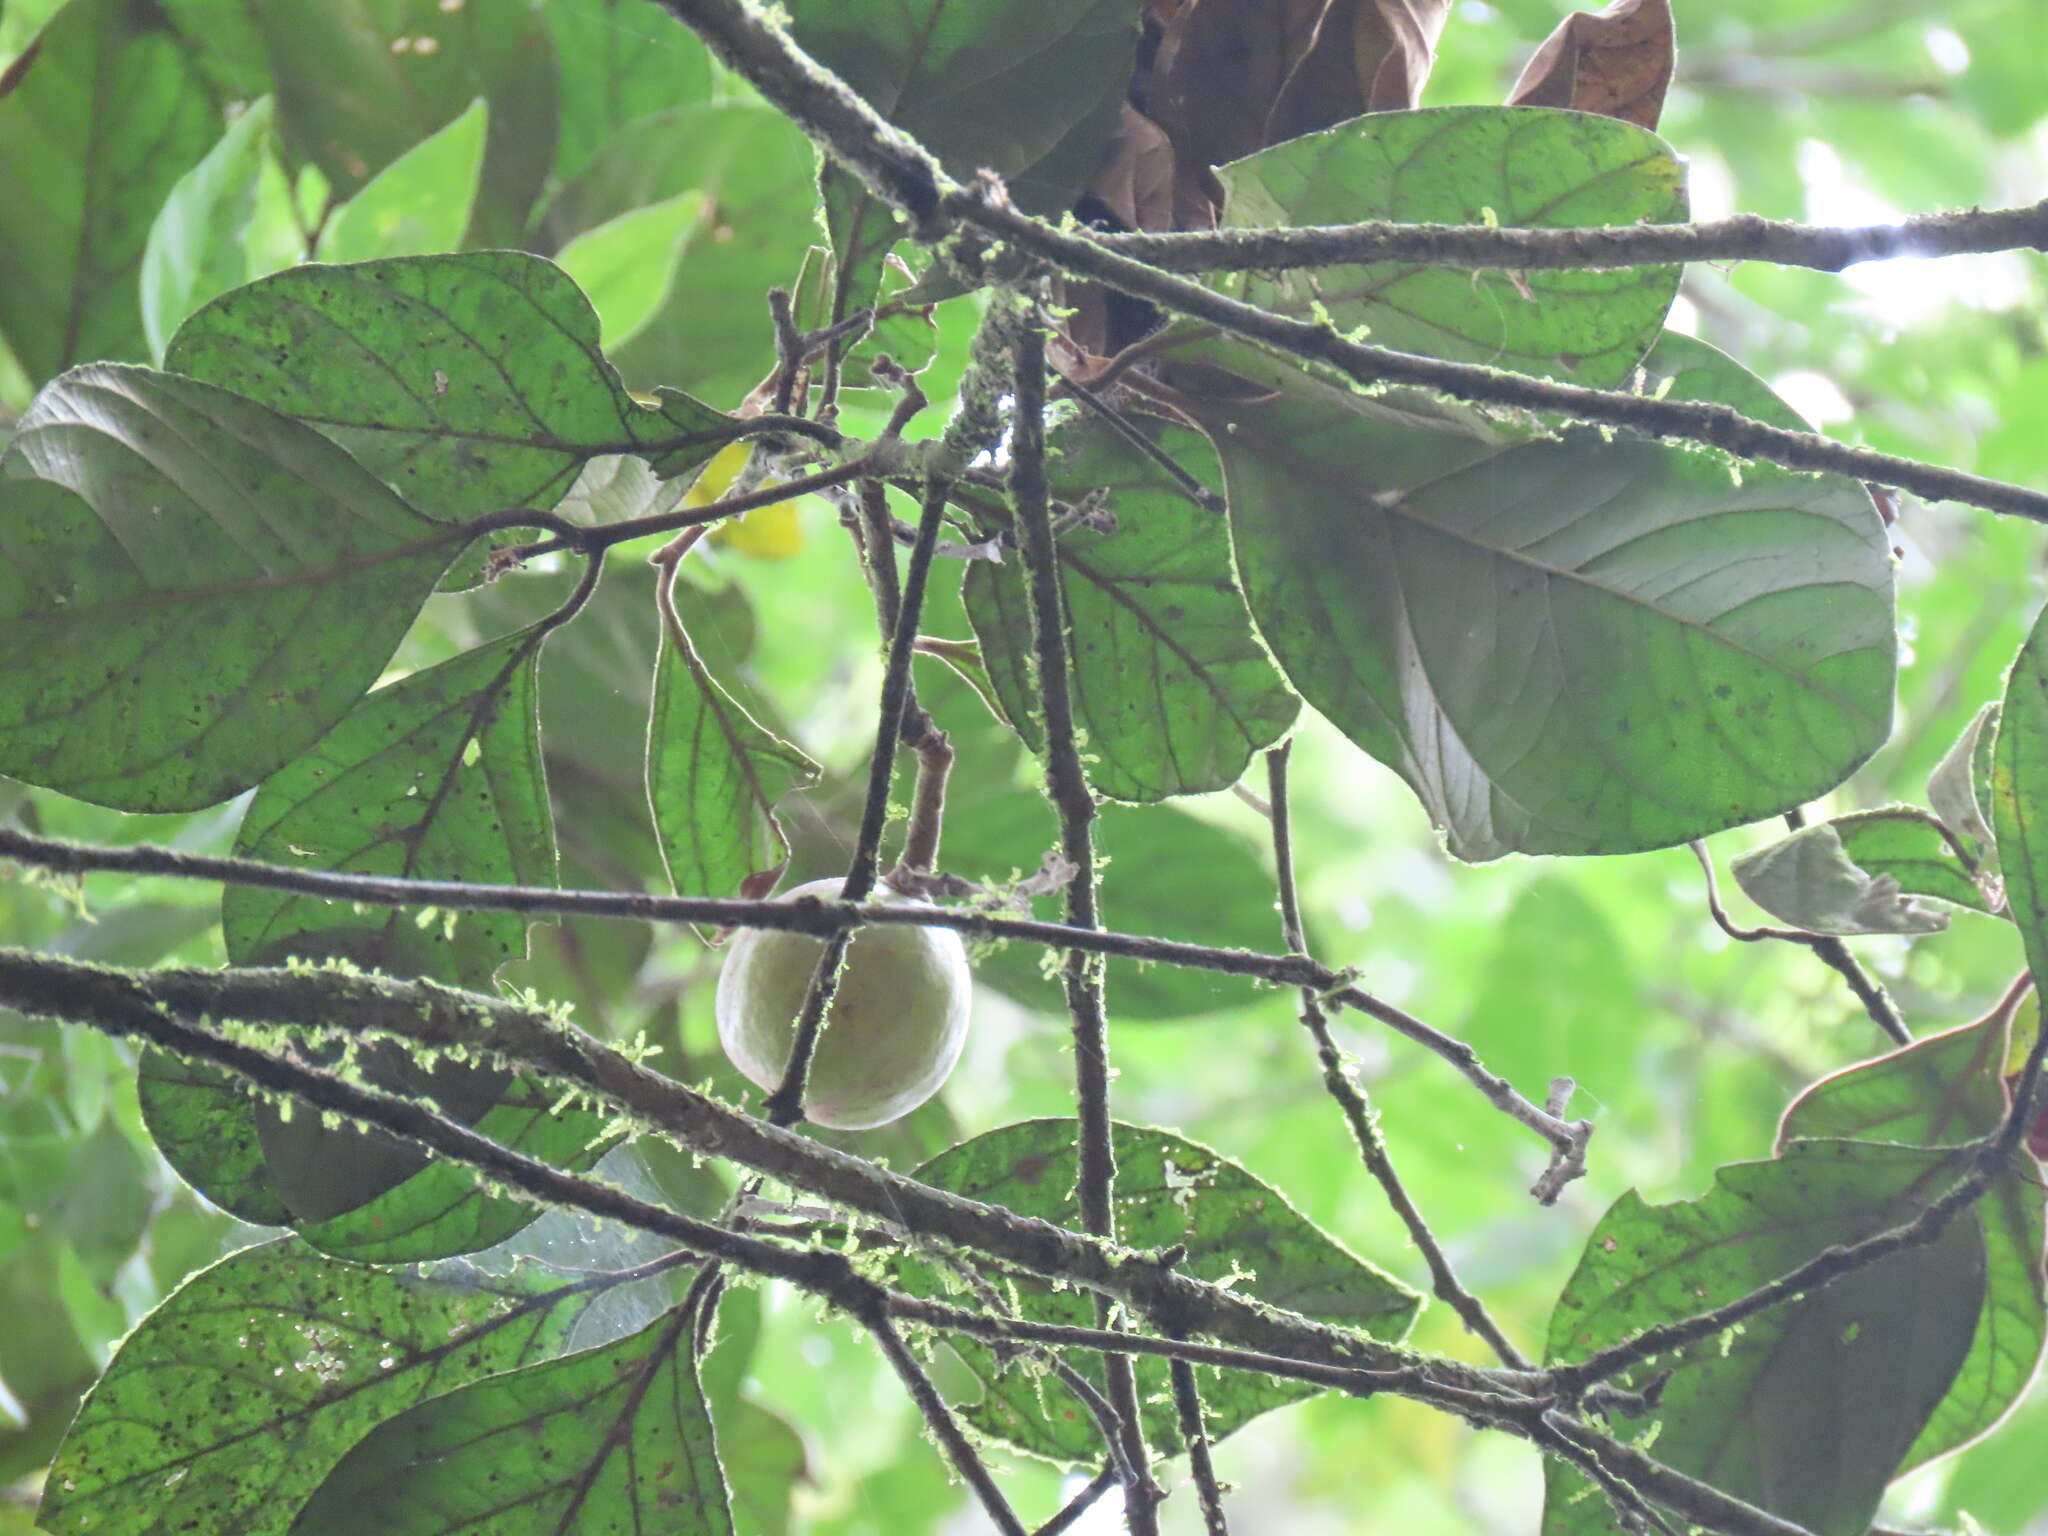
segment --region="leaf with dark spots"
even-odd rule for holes
[[[285,1226],[293,1216],[267,1167],[253,1104],[239,1079],[220,1069],[152,1049],[142,1054],[137,1083],[141,1113],[152,1140],[179,1176],[213,1203],[243,1221],[260,1226]]]
[[[1978,1207],[1955,1218],[1933,1245],[1905,1249],[1720,1334],[1624,1372],[1615,1385],[1640,1389],[1654,1376],[1664,1382],[1655,1452],[1660,1460],[1824,1536],[1861,1536],[1895,1472],[1919,1459],[1959,1386],[1975,1398],[1959,1423],[1989,1406],[1963,1374],[1981,1330],[2006,1326],[2005,1304],[1986,1310],[2001,1267],[2015,1275],[2024,1306],[2029,1262],[1986,1235],[1996,1214]],[[1710,1192],[1698,1200],[1651,1206],[1630,1192],[1603,1216],[1552,1313],[1545,1361],[1581,1360],[1653,1323],[1695,1314],[1736,1299],[1837,1244],[1849,1244],[1902,1224],[1961,1175],[1960,1154],[1951,1150],[1847,1140],[1801,1140],[1773,1160],[1722,1167]],[[1620,1529],[1605,1501],[1583,1496],[1584,1480],[1563,1462],[1547,1463],[1544,1536],[1608,1536]],[[2041,1237],[2038,1194],[2026,1227],[2037,1265]]]
[[[1119,1241],[1142,1251],[1185,1245],[1180,1272],[1202,1279],[1233,1282],[1241,1294],[1387,1340],[1402,1338],[1421,1300],[1417,1294],[1348,1251],[1302,1216],[1283,1195],[1216,1152],[1171,1133],[1119,1124],[1113,1127]],[[1073,1121],[1046,1119],[1008,1125],[953,1147],[919,1168],[914,1177],[943,1189],[1062,1226],[1079,1222],[1073,1192],[1078,1169]],[[1069,1465],[1100,1456],[1101,1443],[1094,1421],[1062,1384],[1023,1359],[1003,1362],[977,1341],[955,1335],[947,1341],[981,1383],[980,1399],[957,1409],[975,1428],[1028,1452]],[[1208,1430],[1220,1439],[1263,1412],[1316,1394],[1304,1384],[1198,1368]],[[1181,1444],[1163,1360],[1140,1359],[1137,1369],[1147,1442],[1170,1456]],[[1087,1294],[1019,1279],[1010,1282],[1021,1313],[1036,1320],[1091,1326],[1095,1307]],[[919,1295],[945,1295],[949,1272],[914,1257],[894,1260],[898,1284]],[[1091,1358],[1074,1362],[1100,1388],[1100,1364]]]
[[[142,368],[99,364],[75,370],[46,386],[24,416],[0,467],[0,772],[122,810],[191,810],[229,798],[297,756],[334,725],[371,684],[463,541],[444,525],[419,513],[321,434],[226,389]]]
[[[293,1239],[244,1249],[187,1280],[128,1335],[78,1413],[49,1473],[38,1522],[51,1533],[133,1536],[175,1528],[227,1532],[281,1531],[332,1466],[371,1428],[417,1402],[556,1352],[587,1299],[581,1286],[554,1286],[529,1268],[502,1279],[463,1282],[335,1263]]]
[[[546,630],[532,628],[489,643],[370,694],[316,747],[268,780],[249,807],[234,849],[239,856],[361,874],[535,886],[555,883],[553,822],[541,763],[535,697],[537,661]],[[279,963],[286,958],[346,954],[356,965],[488,991],[499,965],[525,955],[526,918],[512,913],[462,912],[422,925],[411,912],[373,913],[286,892],[230,885],[223,896],[223,932],[230,959],[243,964]]]
[[[1365,219],[1549,227],[1679,221],[1688,217],[1684,167],[1667,145],[1645,130],[1611,119],[1517,108],[1458,107],[1369,116],[1271,148],[1222,168],[1226,227],[1294,227]],[[1677,264],[1594,271],[1473,272],[1413,263],[1375,262],[1311,271],[1217,276],[1213,284],[1252,303],[1363,332],[1378,345],[1605,387],[1623,384],[1659,337],[1681,274]]]
[[[1794,474],[1630,436],[1577,429],[1548,439],[1412,391],[1360,396],[1260,362],[1247,348],[1232,350],[1231,367],[1275,388],[1262,404],[1200,404],[1198,414],[1224,461],[1235,560],[1252,615],[1290,683],[1354,742],[1403,774],[1460,857],[1634,851],[1679,843],[1809,801],[1841,781],[1888,736],[1895,660],[1891,564],[1882,528],[1857,482]]]
[[[1072,634],[1075,711],[1087,735],[1093,787],[1119,800],[1142,801],[1227,788],[1242,776],[1253,753],[1277,740],[1294,721],[1299,706],[1260,648],[1231,571],[1227,529],[1215,513],[1196,505],[1163,468],[1099,420],[1084,420],[1057,434],[1051,469],[1054,494],[1074,502],[1106,490],[1114,531],[1070,530],[1059,539],[1062,590]],[[965,601],[1004,712],[1034,749],[1042,744],[1032,670],[1033,644],[1024,572],[1014,563],[973,562],[965,583]],[[1221,484],[1213,450],[1193,430],[1147,421],[1137,426],[1200,481]]]
[[[590,458],[635,452],[658,459],[661,474],[675,476],[704,461],[733,435],[730,420],[679,395],[658,411],[636,404],[600,350],[597,316],[572,279],[549,261],[519,252],[492,251],[293,268],[226,294],[188,318],[170,344],[167,367],[239,391],[321,430],[431,517],[450,522],[512,508],[552,509]]]
[[[686,634],[662,638],[647,742],[646,787],[663,855],[673,887],[683,895],[766,896],[787,864],[789,847],[775,808],[784,795],[817,781],[819,767],[797,748],[762,727],[712,678]]]
[[[1602,11],[1576,13],[1563,20],[1529,60],[1507,98],[1508,105],[1553,107],[1621,119],[1651,130],[1656,128],[1673,71],[1675,34],[1669,0],[1615,0]]]
[[[707,1407],[690,1346],[696,1309],[667,1312],[648,1327],[614,1343],[506,1372],[420,1404],[376,1427],[335,1466],[290,1527],[298,1536],[401,1536],[485,1527],[508,1532],[687,1531],[692,1536],[731,1536],[733,1525]]]

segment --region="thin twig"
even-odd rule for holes
[[[1065,915],[1069,927],[1099,928],[1092,826],[1097,809],[1081,761],[1071,701],[1065,614],[1045,470],[1045,339],[1032,312],[1011,312],[999,330],[994,309],[985,330],[1006,339],[1012,360],[1011,498],[1029,582],[1032,634],[1044,728],[1046,793],[1060,820],[1060,852],[1073,872],[1067,881]],[[1115,1169],[1110,1112],[1108,1037],[1102,962],[1084,951],[1069,949],[1061,971],[1072,1026],[1079,1150],[1076,1195],[1084,1230],[1104,1238],[1115,1238],[1113,1192]],[[1114,1354],[1103,1362],[1111,1401],[1124,1421],[1126,1458],[1138,1469],[1148,1466],[1132,1362]],[[1126,1516],[1134,1536],[1152,1536],[1157,1530],[1157,1497],[1142,1483],[1126,1489]],[[1102,1321],[1108,1321],[1107,1303],[1097,1302]]]
[[[985,1464],[946,1405],[928,1375],[909,1350],[887,1314],[886,1307],[879,1302],[861,1319],[902,1381],[943,1452],[980,1501],[985,1512],[1003,1536],[1026,1536],[1026,1529],[993,1480]]]
[[[879,847],[886,824],[894,761],[910,690],[910,671],[933,553],[947,500],[947,484],[934,480],[928,488],[915,546],[908,564],[884,677],[866,798],[854,852],[839,895],[843,902],[862,902],[871,892],[879,865]],[[793,1125],[802,1118],[805,1087],[817,1043],[823,1030],[852,930],[842,930],[825,938],[801,1012],[796,1021],[790,1056],[780,1083],[762,1106],[775,1125]]]
[[[1127,415],[1064,370],[1054,369],[1064,388],[1081,400],[1125,441],[1163,470],[1189,499],[1204,510],[1222,516],[1227,510],[1225,498],[1184,467],[1149,434],[1132,422]]]
[[[1366,1169],[1377,1182],[1427,1263],[1435,1295],[1455,1311],[1468,1330],[1486,1342],[1505,1366],[1529,1370],[1530,1362],[1497,1325],[1481,1301],[1461,1284],[1448,1257],[1399,1176],[1363,1090],[1346,1073],[1344,1060],[1331,1034],[1319,998],[1313,990],[1303,988],[1301,1020],[1316,1048],[1326,1090],[1343,1111]],[[1267,751],[1268,794],[1283,937],[1291,953],[1307,954],[1293,859],[1288,771],[1292,741]]]
[[[1063,1536],[1110,1488],[1118,1486],[1119,1476],[1116,1466],[1107,1466],[1063,1505],[1058,1512],[1036,1529],[1032,1536]]]
[[[1562,1414],[1546,1413],[1537,1422],[1535,1440],[1538,1446],[1572,1465],[1605,1496],[1612,1512],[1624,1530],[1645,1535],[1653,1529],[1665,1536],[1679,1536],[1678,1532],[1651,1507],[1634,1488],[1608,1469],[1593,1450],[1579,1444],[1565,1427]]]
[[[983,940],[1010,940],[1251,978],[1286,986],[1315,988],[1326,1002],[1338,1002],[1372,1016],[1451,1063],[1495,1106],[1543,1136],[1556,1148],[1581,1150],[1590,1126],[1567,1124],[1530,1102],[1478,1060],[1472,1048],[1350,983],[1349,978],[1303,957],[1275,955],[994,914],[984,910],[877,904],[858,906],[806,897],[795,901],[663,896],[641,891],[584,891],[349,874],[296,868],[252,859],[195,854],[151,844],[111,847],[74,843],[0,825],[0,856],[65,875],[110,872],[207,880],[372,905],[607,918],[797,932],[821,938],[865,924],[943,927]]]
[[[1747,944],[1776,939],[1809,948],[1825,963],[1841,975],[1871,1020],[1897,1045],[1910,1045],[1915,1038],[1880,983],[1870,977],[1839,937],[1799,929],[1770,926],[1744,927],[1734,922],[1721,902],[1715,868],[1704,842],[1696,840],[1689,845],[1705,877],[1708,914],[1727,937]]]
[[[919,702],[914,677],[906,678],[906,694],[899,737],[918,756],[918,769],[900,867],[909,873],[928,873],[936,868],[942,836],[945,798],[955,754],[948,737]],[[901,606],[900,582],[893,554],[895,520],[888,507],[886,487],[879,479],[860,481],[857,510],[847,513],[847,525],[860,551],[884,636],[893,636],[898,626]],[[927,650],[925,636],[913,641],[914,651]]]
[[[491,569],[498,574],[537,556],[568,548],[587,554],[631,540],[717,522],[743,512],[839,485],[874,472],[874,465],[864,457],[802,477],[765,486],[700,507],[644,516],[593,527],[567,526],[547,540],[496,550],[491,557]],[[499,521],[504,515],[495,513],[491,520],[480,520],[475,529],[489,532],[486,521],[502,526],[534,526],[536,522],[518,517],[508,525]]]
[[[1170,1361],[1169,1371],[1181,1437],[1186,1445],[1207,1536],[1228,1536],[1228,1525],[1222,1503],[1222,1493],[1214,1469],[1198,1386],[1192,1366],[1183,1359]]]

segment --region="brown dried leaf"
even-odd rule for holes
[[[1125,102],[1119,124],[1105,155],[1103,163],[1088,189],[1127,230],[1158,231],[1175,229],[1175,151],[1165,132],[1149,118]]]
[[[1675,36],[1669,0],[1615,0],[1604,11],[1577,13],[1565,19],[1530,59],[1507,98],[1507,105],[1552,106],[1618,118],[1654,130],[1674,68]]]
[[[1418,104],[1450,6],[1450,0],[1336,0],[1327,10],[1317,41],[1292,74],[1270,114],[1267,143],[1281,142],[1366,112],[1412,110]]]
[[[1135,85],[1138,101],[1168,133],[1187,170],[1227,163],[1269,145],[1375,110],[1400,110],[1414,107],[1449,8],[1449,0],[1155,0],[1147,15],[1159,34],[1155,56]]]

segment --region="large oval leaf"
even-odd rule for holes
[[[464,1284],[336,1263],[288,1240],[243,1250],[186,1281],[126,1338],[81,1409],[50,1471],[38,1521],[49,1532],[136,1536],[173,1529],[248,1532],[281,1530],[324,1475],[363,1434],[398,1411],[464,1383],[554,1353],[588,1299],[581,1285],[545,1291],[531,1270],[502,1280]]]
[[[547,886],[556,880],[553,824],[541,762],[536,702],[536,667],[546,628],[535,627],[477,648],[367,695],[317,747],[266,781],[244,816],[234,851],[240,856],[362,874]],[[488,990],[498,966],[525,953],[526,918],[510,913],[451,913],[424,926],[411,911],[369,912],[285,892],[230,885],[222,897],[222,931],[230,960],[247,965],[344,955],[363,966]]]
[[[117,0],[73,0],[56,14],[33,44],[0,78],[0,269],[0,333],[31,381],[39,383],[75,362],[142,357],[147,351],[136,279],[153,219],[180,176],[203,156],[221,130],[204,78],[160,9]]]
[[[1657,1412],[1657,1459],[1825,1536],[1863,1536],[1887,1484],[1954,1383],[1975,1335],[1987,1291],[1985,1231],[1974,1209],[1956,1218],[1934,1245],[1902,1251],[1720,1335],[1627,1373],[1619,1384],[1641,1388],[1654,1375],[1669,1374]],[[1706,1197],[1654,1207],[1630,1192],[1602,1217],[1552,1315],[1545,1360],[1579,1359],[1657,1322],[1690,1316],[1735,1299],[1836,1244],[1851,1243],[1906,1221],[1961,1173],[1955,1152],[1858,1141],[1796,1141],[1776,1160],[1723,1167]],[[1544,1536],[1605,1536],[1619,1530],[1611,1511],[1564,1462],[1547,1461]]]
[[[1798,1138],[1848,1137],[1918,1146],[1957,1146],[1994,1130],[2006,1111],[2008,1095],[2003,1082],[2008,1032],[2004,1018],[1993,1018],[1922,1039],[1907,1047],[1827,1076],[1807,1089],[1788,1109],[1778,1132],[1781,1147]],[[2044,1317],[2043,1202],[2036,1169],[2019,1157],[1994,1180],[1977,1209],[1984,1242],[1985,1293],[1968,1352],[1951,1386],[1902,1460],[1902,1471],[1957,1448],[1989,1430],[2028,1388],[2048,1334],[2048,1317]]]
[[[41,391],[0,466],[0,772],[121,810],[190,810],[223,800],[258,781],[321,737],[371,684],[462,541],[460,534],[414,510],[321,434],[221,388],[141,368],[101,365],[73,370]]]
[[[1164,1131],[1116,1125],[1118,1240],[1139,1250],[1185,1244],[1181,1272],[1200,1279],[1235,1282],[1240,1294],[1386,1340],[1401,1339],[1422,1299],[1415,1292],[1344,1249],[1293,1208],[1282,1195],[1216,1152]],[[1008,1125],[954,1147],[916,1170],[920,1180],[1018,1213],[1064,1225],[1079,1221],[1073,1192],[1078,1168],[1073,1121],[1046,1119]],[[955,1334],[946,1340],[984,1387],[981,1399],[958,1409],[974,1427],[1031,1453],[1067,1464],[1100,1458],[1100,1432],[1082,1404],[1056,1379],[1024,1359],[1004,1365],[980,1343]],[[1210,1435],[1225,1436],[1263,1412],[1316,1394],[1312,1386],[1197,1368]],[[1146,1440],[1168,1454],[1181,1443],[1164,1360],[1142,1357],[1137,1364]],[[1096,1318],[1093,1299],[1086,1294],[1014,1279],[1009,1285],[1022,1316],[1090,1327]],[[919,1294],[948,1294],[947,1270],[905,1258],[895,1263],[901,1284]],[[1091,1358],[1076,1365],[1100,1387],[1099,1364]]]
[[[1240,779],[1253,753],[1275,741],[1294,722],[1299,702],[1279,678],[1255,636],[1230,565],[1227,529],[1219,517],[1194,503],[1158,465],[1097,420],[1058,435],[1052,470],[1054,494],[1073,503],[1104,492],[1114,531],[1072,528],[1059,539],[1061,582],[1071,634],[1074,710],[1087,735],[1090,784],[1100,792],[1128,802],[1225,789]],[[1006,714],[1036,751],[1042,749],[1027,577],[1019,561],[973,562],[965,582],[965,600],[994,686]],[[1157,432],[1160,446],[1191,472],[1221,485],[1212,451],[1196,432],[1172,426]]]
[[[337,1465],[290,1526],[300,1536],[427,1536],[485,1529],[503,1536],[546,1536],[573,1531],[687,1531],[692,1536],[730,1536],[733,1526],[710,1418],[691,1353],[695,1308],[666,1314],[652,1326],[611,1344],[497,1375],[432,1399],[378,1426]]]
[[[1448,405],[1403,391],[1362,398],[1303,377],[1278,374],[1272,397],[1201,407],[1223,460],[1239,576],[1261,633],[1296,689],[1354,741],[1404,775],[1460,857],[1479,861],[1508,853],[1609,854],[1668,846],[1795,807],[1835,786],[1888,738],[1895,659],[1891,560],[1879,520],[1860,486],[1592,428],[1521,441]]]
[[[292,268],[226,294],[189,317],[170,344],[167,367],[241,392],[317,427],[433,517],[452,520],[513,508],[552,509],[587,462],[598,455],[660,451],[665,473],[676,474],[707,457],[733,434],[725,418],[678,398],[666,402],[681,419],[636,405],[599,349],[597,314],[569,276],[547,260],[519,252],[491,251]]]
[[[1223,218],[1229,226],[1301,226],[1367,220],[1544,227],[1683,221],[1689,216],[1682,163],[1654,133],[1614,118],[1537,108],[1457,107],[1373,114],[1269,148],[1218,170],[1228,192]],[[1681,275],[1677,264],[1607,270],[1483,271],[1400,263],[1363,263],[1305,272],[1239,275],[1220,284],[1254,303],[1295,314],[1324,313],[1342,329],[1363,325],[1376,345],[1608,386],[1620,383],[1657,338]]]

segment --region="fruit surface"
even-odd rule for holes
[[[951,930],[902,926],[869,926],[856,932],[845,958],[833,1003],[812,1061],[805,1104],[806,1118],[828,1128],[858,1130],[886,1124],[907,1114],[936,1094],[958,1060],[968,1028],[972,981],[963,943]],[[795,1028],[823,944],[809,935],[748,929],[733,942],[718,980],[716,1014],[721,1043],[732,1063],[755,1084],[773,1091],[787,1065]],[[836,876],[797,887],[785,896],[837,900],[841,883]],[[876,900],[912,905],[909,899],[879,891]]]

